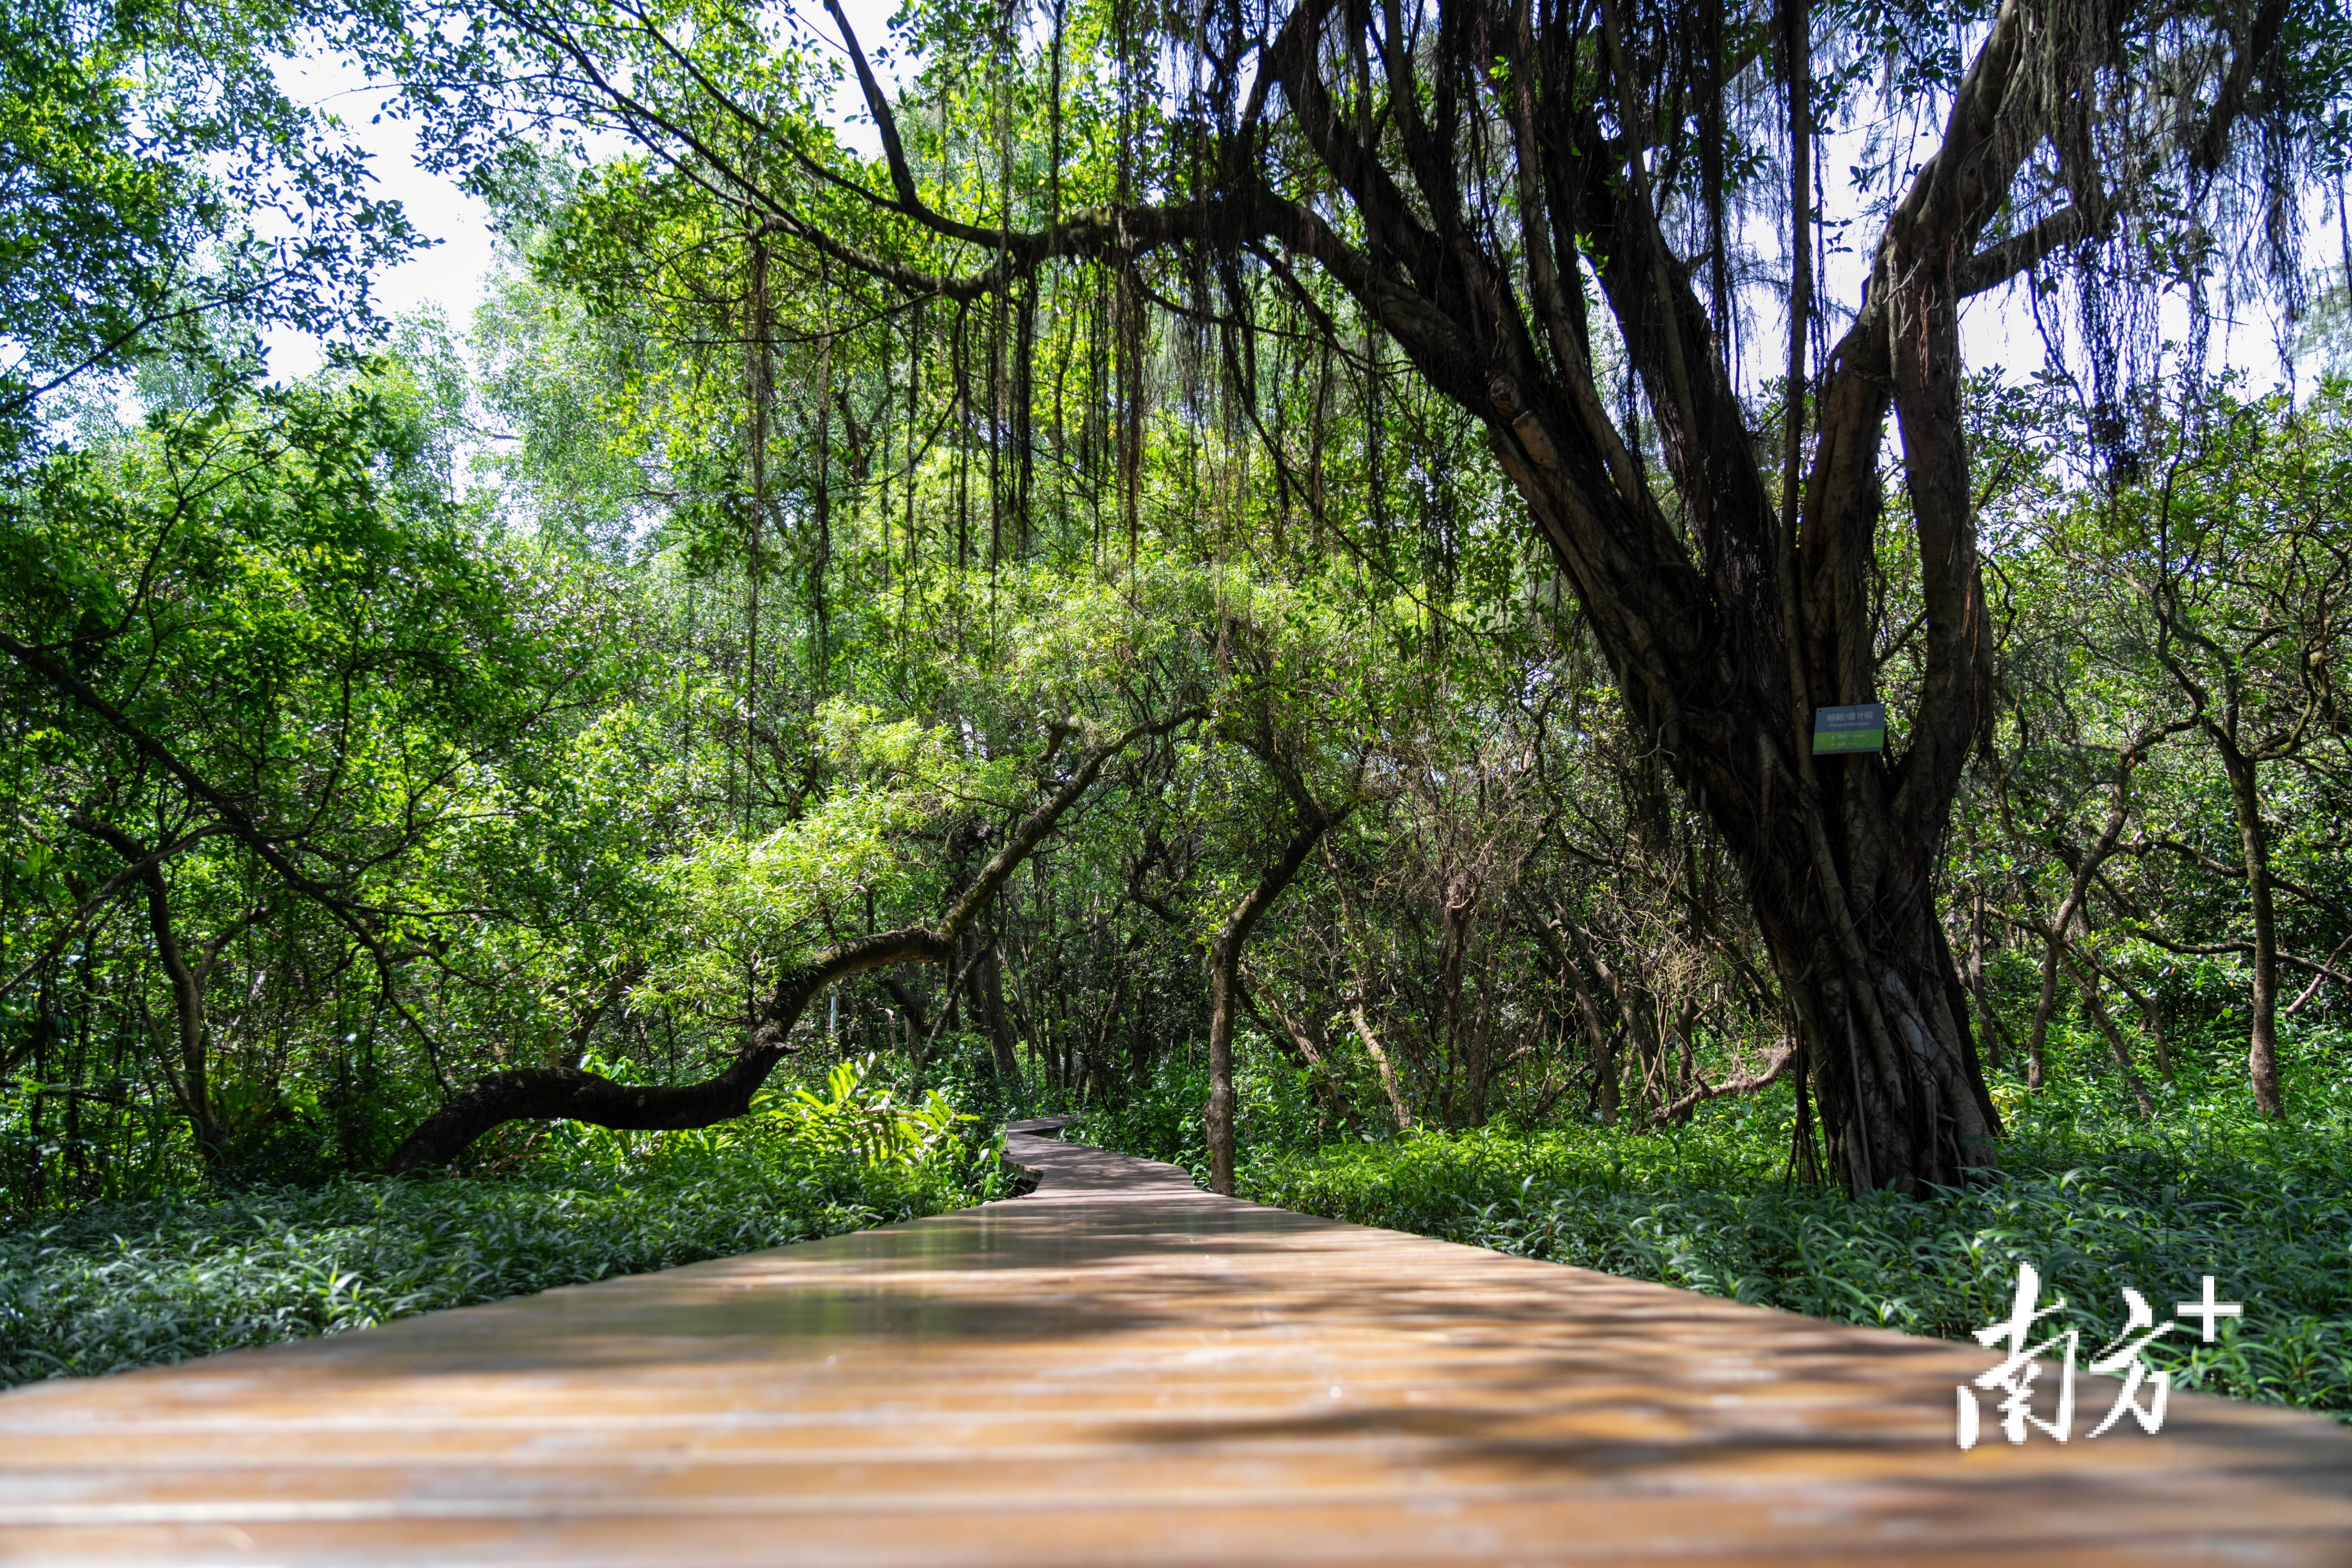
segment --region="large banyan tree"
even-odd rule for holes
[[[1188,307],[1243,344],[1279,309],[1285,330],[1339,336],[1360,319],[1433,391],[1475,420],[1586,616],[1629,710],[1688,799],[1738,858],[1837,1173],[1853,1192],[1961,1183],[1994,1162],[1999,1122],[1981,1078],[1935,886],[1955,796],[1995,710],[1995,674],[1963,416],[1962,305],[2013,283],[2070,308],[2094,431],[2126,462],[2132,356],[2113,324],[2147,320],[2152,291],[2179,285],[2200,323],[2207,278],[2294,277],[2296,196],[2339,152],[2347,26],[2326,0],[1960,0],[1745,8],[1721,0],[1201,0],[909,10],[925,73],[887,89],[838,0],[815,17],[656,0],[493,0],[466,62],[417,91],[459,155],[488,126],[568,117],[625,133],[768,246],[898,301],[1024,301],[1055,268],[1108,270],[1130,302],[1148,267],[1194,279]],[[1814,757],[1814,710],[1885,699],[1874,601],[1887,574],[1916,574],[1915,654],[1888,753]],[[961,170],[908,151],[929,92],[953,87],[1023,129],[1022,173]],[[862,159],[826,133],[806,61],[845,59],[880,146]],[[1082,100],[1118,106],[1117,184],[1086,189],[1062,124]],[[1823,140],[1871,118],[1882,192],[1823,177]],[[1859,301],[1825,307],[1815,274],[1831,225],[1862,237]],[[2258,1093],[2275,1105],[2275,1067],[2258,1030],[2252,1068]]]

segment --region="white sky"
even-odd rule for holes
[[[279,76],[289,95],[334,113],[372,157],[377,195],[400,200],[415,227],[438,243],[412,260],[379,274],[375,290],[380,310],[393,317],[436,305],[460,332],[469,326],[495,259],[486,208],[448,179],[419,168],[413,126],[378,114],[388,95],[345,60],[320,58],[289,63]],[[1971,300],[1963,310],[1963,356],[1972,368],[1998,365],[2021,374],[2041,364],[2044,353],[2020,289],[2014,286]],[[2240,368],[2263,390],[2278,382],[2282,369],[2266,320],[2217,322],[2212,365]],[[320,362],[320,343],[303,334],[279,331],[268,338],[273,374],[285,379],[305,374]],[[843,0],[869,58],[888,41],[887,26],[898,0]],[[835,120],[845,142],[871,155],[879,148],[852,79],[845,80]],[[1825,294],[1851,309],[1859,296],[1863,256],[1852,252],[1829,257],[1821,282]],[[1833,137],[1822,161],[1831,214],[1853,212],[1853,197],[1843,188],[1853,151]],[[2323,257],[2335,251],[2333,202],[2314,202],[2313,255]],[[2174,300],[2165,319],[2166,331],[2178,337],[2187,327],[2185,307]],[[1757,347],[1782,341],[1780,326],[1766,312]],[[819,0],[803,0],[802,14],[832,33]]]
[[[347,59],[320,56],[285,63],[277,72],[280,89],[297,101],[313,106],[342,121],[347,135],[368,153],[375,197],[398,200],[415,228],[436,242],[433,247],[376,275],[373,289],[378,310],[387,316],[404,316],[428,306],[438,306],[453,329],[466,330],[483,295],[483,279],[493,265],[493,242],[485,205],[462,192],[454,180],[431,174],[418,165],[415,126],[381,113],[391,89],[370,85],[363,72]],[[319,367],[321,343],[310,334],[281,327],[264,335],[274,379],[296,380]]]

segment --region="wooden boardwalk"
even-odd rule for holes
[[[2114,1385],[2089,1382],[2074,1442],[1954,1447],[1954,1388],[1990,1364],[1976,1350],[1829,1324],[1671,1289],[1206,1196],[1171,1169],[1028,1137],[1020,1158],[1045,1173],[1035,1195],[898,1226],[100,1380],[33,1385],[0,1398],[0,1563],[1334,1564],[1560,1563],[2352,1563],[2352,1432],[2318,1418],[2202,1398],[2175,1398],[2164,1431],[2083,1440]]]

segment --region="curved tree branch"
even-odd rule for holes
[[[902,963],[942,963],[951,960],[959,938],[1110,761],[1140,739],[1161,735],[1203,714],[1193,709],[1133,729],[1089,751],[1054,794],[1027,816],[935,926],[914,926],[877,932],[827,947],[783,973],[759,1006],[748,1041],[723,1070],[702,1081],[683,1085],[633,1085],[569,1067],[514,1069],[487,1076],[425,1119],[396,1149],[385,1169],[397,1175],[447,1163],[493,1127],[516,1120],[572,1120],[623,1131],[659,1131],[704,1127],[744,1115],[776,1065],[788,1051],[790,1036],[812,999],[839,980]]]

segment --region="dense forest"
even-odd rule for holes
[[[2352,22],[2320,0],[1802,0],[908,5],[894,16],[648,0],[499,0],[474,8],[276,0],[31,0],[0,18],[0,343],[1,1188],[8,1375],[86,1370],[822,1232],[1006,1192],[986,1138],[1008,1115],[1079,1112],[1085,1135],[1193,1165],[1213,1188],[1931,1332],[1965,1332],[2035,1248],[2088,1298],[2227,1259],[2255,1318],[2199,1365],[2225,1389],[2352,1409],[2352,387],[2340,380],[2347,299]],[[501,261],[474,321],[378,317],[369,279],[425,243],[412,216],[373,197],[352,129],[288,95],[283,63],[352,61],[494,216]],[[232,1254],[282,1300],[241,1318],[156,1282]],[[1816,752],[1817,710],[1883,702],[1885,750]],[[264,346],[297,331],[328,344],[313,374],[276,376]],[[2231,364],[2246,341],[2271,345],[2276,389]]]

